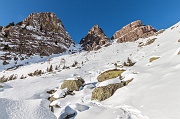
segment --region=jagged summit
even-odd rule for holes
[[[74,42],[63,26],[62,21],[58,18],[57,18],[55,14],[50,12],[43,12],[39,13],[33,13],[29,15],[26,19],[16,24],[13,23],[13,22],[6,26],[2,28],[2,32],[0,34],[0,39],[1,41],[5,41],[3,45],[1,42],[1,46],[5,46],[5,45],[12,46],[5,49],[11,52],[18,54],[26,54],[30,55],[34,54],[38,54],[42,56],[47,55],[56,54],[64,52],[69,48],[71,44],[74,44]],[[4,49],[5,48],[1,47],[0,50]]]
[[[39,13],[33,13],[31,14],[24,20],[23,21],[24,24],[27,24],[42,30],[50,31],[50,30],[52,31],[53,29],[53,32],[58,32],[65,31],[65,29],[63,25],[61,20],[58,18],[57,17],[54,13],[50,12],[43,12]]]
[[[98,26],[100,25],[95,24],[97,25],[95,25],[89,30],[88,34],[98,34],[96,35],[100,34],[104,34],[103,30]]]
[[[116,39],[118,43],[119,42],[131,42],[136,40],[140,38],[147,37],[148,37],[155,34],[157,31],[156,29],[149,25],[145,26],[147,25],[142,24],[142,21],[140,20],[136,20],[138,21],[135,21],[125,26],[120,30],[116,31],[114,35],[113,34],[112,39]]]
[[[105,34],[103,30],[97,25],[94,25],[88,32],[88,33],[85,37],[81,39],[80,44],[82,44],[83,49],[86,50],[90,51],[91,50],[98,50],[101,46],[106,45],[110,44],[109,43],[109,39]]]

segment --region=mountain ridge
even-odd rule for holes
[[[89,51],[98,50],[103,47],[110,46],[115,40],[117,43],[128,42],[133,42],[142,37],[143,35],[149,37],[147,36],[156,35],[156,30],[152,27],[143,25],[140,20],[135,21],[125,26],[120,30],[116,31],[114,36],[111,40],[104,32],[103,29],[99,27],[99,25],[95,25],[90,29],[85,37],[81,39],[79,44],[75,44],[75,43],[69,34],[66,30],[62,22],[54,13],[50,12],[42,12],[38,13],[31,13],[27,18],[22,21],[15,24],[13,22],[6,26],[1,27],[0,34],[0,50],[1,52],[0,61],[9,68],[8,64],[14,61],[14,65],[22,65],[23,60],[28,59],[35,56],[38,56],[42,58],[46,56],[50,56],[54,54],[68,53],[73,53],[80,52],[83,50]],[[141,29],[134,31],[131,35],[132,29]],[[122,32],[126,31],[125,36]],[[121,40],[125,38],[127,40]],[[149,35],[146,34],[150,32]],[[145,29],[145,33],[144,30],[142,30]]]
[[[39,13],[33,13],[29,15],[26,19],[20,22],[15,25],[13,22],[6,26],[2,28],[1,36],[1,40],[5,40],[7,46],[8,42],[12,44],[9,45],[15,45],[15,46],[10,48],[8,49],[19,53],[20,54],[32,53],[33,54],[38,53],[43,56],[65,52],[70,45],[75,43],[73,42],[69,34],[66,31],[60,19],[56,17],[57,16],[53,13],[47,12],[43,12]],[[23,51],[22,51],[16,47],[22,48]],[[42,47],[47,46],[46,49]],[[40,51],[41,48],[43,52]],[[27,50],[26,46],[27,47],[29,48]],[[32,46],[35,45],[35,47]]]

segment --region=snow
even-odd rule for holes
[[[0,118],[14,119],[29,118],[27,119],[36,118],[58,118],[60,119],[72,113],[72,118],[79,119],[87,118],[88,119],[157,119],[176,119],[180,118],[180,92],[179,82],[180,72],[179,74],[180,66],[180,55],[177,55],[180,49],[180,44],[178,41],[180,38],[180,23],[173,25],[174,29],[168,28],[161,34],[144,39],[142,38],[135,42],[119,43],[113,42],[111,46],[107,47],[104,47],[97,51],[86,52],[84,51],[71,54],[67,53],[50,57],[45,57],[41,59],[37,56],[28,61],[32,63],[30,63],[18,68],[19,69],[6,71],[4,65],[0,69],[0,77],[4,76],[7,77],[15,73],[18,77],[16,80],[0,83],[4,87],[0,92]],[[123,67],[126,71],[122,73],[123,80],[127,80],[134,79],[126,86],[117,90],[113,96],[101,102],[91,100],[92,92],[95,87],[104,86],[121,81],[117,78],[112,79],[98,83],[97,78],[98,75],[107,70],[115,68],[114,63],[121,64],[126,61],[128,57],[137,63],[131,67]],[[74,91],[75,95],[68,95],[64,98],[63,96],[66,91],[59,88],[63,81],[68,79],[75,80],[78,75],[85,80],[85,83],[80,91]],[[47,100],[50,95],[45,92],[52,89],[57,89],[57,93],[51,94],[56,98],[60,98],[57,100],[52,102],[50,106],[57,105],[61,108],[54,108],[54,115],[49,108],[50,102]],[[46,69],[52,65],[54,69],[58,66],[62,67],[61,59],[65,59],[65,66],[69,67],[69,69],[64,69],[60,68],[51,72],[47,72]],[[38,69],[46,72],[47,73],[38,76],[31,77],[27,74],[33,72]],[[148,39],[157,38],[154,43],[146,46],[138,47],[140,42],[145,43]],[[161,57],[160,58],[150,63],[149,59],[155,56]],[[72,67],[73,61],[77,61],[80,68]],[[19,79],[23,75],[28,77],[25,79]]]
[[[65,97],[67,90],[68,92],[67,88],[63,89],[58,89],[53,95],[54,98],[60,98]]]
[[[82,105],[78,103],[76,104],[75,105],[75,109],[79,111],[80,112],[82,112],[89,109],[89,107],[85,105]]]
[[[29,30],[33,30],[35,28],[32,26],[26,26],[26,29]]]
[[[15,100],[0,98],[0,106],[1,104],[0,115],[1,119],[56,119],[56,118],[53,114],[48,108],[48,102],[45,100],[24,100],[26,101]]]
[[[63,109],[61,114],[59,118],[59,119],[63,119],[68,115],[72,115],[76,116],[78,112],[79,113],[87,110],[90,108],[88,106],[82,105],[78,103],[74,104],[71,104],[67,106]]]
[[[67,117],[65,116],[72,115],[74,115],[75,116],[77,112],[71,107],[70,106],[66,106],[61,113],[59,118],[57,119],[65,119]],[[73,117],[74,116],[72,116],[72,117]]]
[[[97,83],[96,87],[100,87],[110,85],[108,84],[112,84],[121,83],[121,80],[118,78],[113,78],[115,79],[106,80],[102,82],[98,83]]]
[[[68,78],[65,80],[77,80],[77,79],[73,77],[74,78]]]
[[[32,35],[35,39],[39,40],[42,40],[42,36],[40,36],[34,34]]]

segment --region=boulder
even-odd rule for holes
[[[79,76],[78,76],[75,78],[83,83],[82,84],[86,83],[85,82],[83,78]]]
[[[114,94],[116,90],[124,86],[123,83],[117,83],[115,84],[110,84],[106,86],[98,87],[93,90],[92,94],[92,98],[90,99],[95,100],[102,101],[110,97]]]
[[[102,101],[110,97],[114,94],[116,90],[122,87],[127,85],[132,81],[134,80],[132,79],[125,81],[120,82],[122,83],[110,84],[106,86],[98,87],[93,90],[91,100],[95,100]]]
[[[62,83],[61,88],[62,89],[67,88],[69,92],[70,91],[79,91],[80,87],[83,85],[84,81],[84,79],[82,82],[82,78],[81,80],[66,80]]]
[[[114,78],[115,78],[121,75],[125,70],[114,69],[112,70],[108,70],[100,74],[97,78],[98,81],[100,82]]]

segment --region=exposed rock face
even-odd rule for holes
[[[44,12],[46,13],[33,13],[28,16],[24,21],[20,22],[15,25],[12,21],[8,26],[2,28],[2,32],[0,34],[0,40],[5,42],[5,44],[0,43],[1,44],[0,46],[7,45],[8,43],[9,48],[5,50],[18,54],[27,54],[29,55],[34,54],[38,54],[42,56],[48,56],[46,55],[56,54],[64,52],[69,48],[71,44],[74,44],[70,36],[66,31],[60,19],[56,17],[56,15],[52,13],[48,13]],[[3,49],[3,47],[0,48],[1,49]]]
[[[83,38],[81,39],[80,44],[82,44],[83,49],[88,51],[95,50],[99,50],[97,49],[101,48],[101,46],[106,46],[110,44],[109,41],[110,39],[105,35],[103,31],[98,25],[94,25],[89,31],[87,35]]]
[[[112,38],[113,39],[117,39],[117,42],[131,42],[135,41],[140,38],[147,37],[148,37],[155,34],[158,31],[151,26],[147,25],[148,26],[143,25],[141,21],[139,20],[137,21],[135,21],[127,25],[120,30],[115,33]]]

